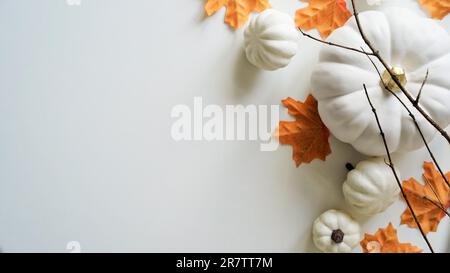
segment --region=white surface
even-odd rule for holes
[[[276,152],[259,152],[259,142],[174,142],[170,136],[172,106],[179,104],[192,105],[194,96],[202,96],[205,104],[277,104],[288,95],[303,101],[309,90],[309,77],[319,49],[316,43],[301,38],[300,51],[288,68],[273,72],[262,72],[252,67],[245,59],[242,48],[242,29],[235,32],[223,23],[224,9],[208,19],[204,17],[203,0],[177,1],[119,0],[81,0],[81,6],[68,6],[64,0],[6,0],[0,3],[0,246],[5,251],[64,251],[68,241],[79,241],[83,251],[317,251],[312,244],[311,227],[313,219],[330,208],[346,209],[340,188],[346,173],[344,165],[347,161],[357,163],[362,157],[349,146],[331,139],[333,154],[325,162],[317,161],[296,169],[291,157],[291,147],[282,147]],[[373,232],[391,221],[397,227],[405,204],[399,201],[386,212],[369,220],[360,219],[363,232]],[[427,152],[421,151],[395,158],[404,178],[419,177],[423,160],[428,159]],[[443,252],[447,247],[449,220],[444,218],[438,232],[428,235],[436,249]],[[431,146],[446,171],[450,169],[449,147],[438,136]],[[417,231],[401,226],[399,230],[400,240],[412,242],[425,249],[425,245]],[[292,14],[303,4],[295,0],[271,0],[275,8]],[[284,110],[281,119],[289,118]]]

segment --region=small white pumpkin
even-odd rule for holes
[[[321,118],[327,127],[336,138],[351,145],[363,154],[374,156],[386,155],[386,151],[373,115],[364,92],[363,84],[367,85],[369,94],[378,114],[391,152],[407,152],[425,146],[408,113],[392,94],[386,91],[376,71],[365,55],[340,48],[324,45],[321,51],[319,63],[313,73],[311,79],[313,96],[317,99]],[[450,124],[450,78],[448,74],[450,70],[450,36],[437,21],[419,15],[407,9],[390,7],[383,12],[371,11],[360,13],[361,24],[368,38],[384,59],[400,73],[404,73],[405,88],[416,98],[428,69],[430,74],[420,100],[420,105],[443,129]],[[336,30],[330,35],[328,41],[356,48],[363,46],[368,51],[355,23],[355,19],[351,18],[343,27]],[[431,141],[436,131],[410,103],[401,91],[395,91],[400,98],[410,106],[427,141]],[[387,74],[384,67],[373,57],[381,73]],[[387,78],[388,83],[393,79]]]
[[[296,55],[298,48],[298,43],[299,35],[292,18],[288,15],[272,9],[269,9],[252,18],[244,33],[246,56],[250,63],[262,69],[269,70],[275,70],[287,66],[292,58]]]
[[[356,167],[347,174],[347,179],[343,184],[343,190],[344,196],[348,204],[359,214],[371,216],[384,211],[398,199],[400,190],[391,169],[386,164],[383,158],[373,158],[368,160],[359,162]],[[400,178],[400,173],[396,168],[396,173]]]
[[[347,214],[341,211],[335,210],[328,210],[321,215],[314,221],[313,228],[313,242],[320,251],[331,253],[343,253],[350,252],[360,241],[360,225]]]

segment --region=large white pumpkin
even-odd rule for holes
[[[295,26],[294,21],[289,15],[269,8],[253,18],[247,27],[244,33],[246,56],[250,63],[262,69],[269,70],[275,70],[287,66],[298,51],[298,40],[300,36]]]
[[[385,90],[376,71],[365,55],[340,48],[325,45],[321,51],[319,63],[312,75],[312,84],[313,94],[318,101],[320,117],[335,137],[344,142],[349,143],[362,153],[376,156],[385,154],[385,148],[379,134],[379,130],[364,93],[363,84],[367,85],[370,96],[377,110],[391,152],[405,152],[417,149],[424,145],[409,115],[396,98]],[[383,12],[375,11],[364,12],[360,14],[361,23],[369,39],[385,60],[394,67],[401,68],[406,74],[406,89],[416,97],[428,68],[430,74],[420,100],[420,105],[440,126],[445,127],[450,123],[450,37],[437,21],[416,14],[406,9],[391,8]],[[354,18],[351,18],[343,27],[334,31],[328,41],[360,49],[361,45],[368,51],[358,31]],[[413,107],[401,91],[396,91],[399,97],[409,105],[417,119],[427,141],[431,141],[436,131]],[[373,57],[381,73],[385,72],[384,67]]]

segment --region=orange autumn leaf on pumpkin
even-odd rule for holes
[[[412,244],[408,243],[400,243],[397,235],[397,231],[390,222],[387,227],[383,229],[379,228],[375,235],[368,234],[366,233],[363,240],[360,243],[364,253],[419,253],[423,251],[416,246]]]
[[[431,17],[435,18],[436,19],[443,19],[446,15],[450,13],[450,1],[448,0],[419,0],[419,3],[430,13]]]
[[[297,27],[305,30],[309,30],[315,28],[318,30],[322,38],[326,38],[336,29],[344,25],[352,15],[348,9],[345,0],[302,0],[311,4],[305,8],[297,10],[295,18]]]
[[[426,183],[422,185],[412,178],[403,182],[402,186],[416,216],[425,233],[437,231],[438,226],[441,220],[446,215],[443,210],[447,210],[450,206],[450,189],[447,185],[442,177],[431,162],[425,162],[423,166],[424,171],[423,176]],[[407,208],[401,216],[401,224],[405,224],[412,228],[417,228],[417,225],[409,208]],[[450,179],[450,172],[444,175],[449,182]],[[442,208],[437,207],[442,205]]]
[[[251,12],[254,11],[260,12],[270,7],[269,0],[207,0],[205,6],[205,10],[208,16],[210,16],[216,12],[224,6],[226,7],[225,22],[235,29],[240,28],[247,20]]]
[[[330,135],[329,131],[320,118],[318,111],[318,104],[316,100],[313,96],[309,95],[307,99],[304,103],[288,98],[282,101],[283,105],[288,108],[288,113],[295,118],[295,121],[280,121],[278,130],[275,135],[278,137],[281,144],[285,144],[292,145],[293,149],[293,157],[297,167],[302,163],[310,163],[312,160],[317,159],[325,160],[326,156],[332,152],[328,140]]]

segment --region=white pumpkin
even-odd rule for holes
[[[343,253],[350,252],[360,241],[360,225],[347,214],[341,211],[335,210],[328,210],[321,215],[314,221],[313,228],[313,242],[320,251],[331,253]]]
[[[344,196],[348,204],[358,213],[362,215],[374,215],[384,211],[398,199],[400,190],[391,169],[386,164],[383,158],[373,158],[368,160],[359,162],[355,168],[348,173],[347,178],[343,185],[343,190]],[[397,175],[400,177],[400,172],[396,170]]]
[[[349,143],[358,151],[367,155],[378,156],[387,154],[363,89],[363,84],[367,85],[370,96],[379,116],[391,152],[405,152],[421,148],[424,144],[407,112],[392,94],[385,90],[376,71],[365,55],[340,48],[324,45],[321,51],[319,62],[312,75],[312,93],[318,101],[320,117],[335,137],[344,142]],[[386,61],[400,72],[405,71],[405,87],[415,98],[429,68],[430,74],[420,100],[420,106],[444,129],[450,122],[450,78],[448,74],[450,70],[450,37],[437,21],[420,16],[406,9],[392,7],[383,12],[371,11],[360,13],[361,24],[368,38]],[[364,47],[368,51],[357,29],[355,19],[351,18],[345,25],[332,33],[328,41],[356,48]],[[412,106],[402,92],[398,89],[397,94],[412,110],[427,141],[431,141],[437,131]],[[373,58],[382,74],[387,72],[377,60]]]
[[[269,70],[275,70],[287,66],[292,58],[296,55],[298,48],[298,44],[299,34],[295,26],[294,21],[290,16],[281,12],[271,9],[269,9],[252,18],[244,33],[246,56],[250,63],[262,69]]]

